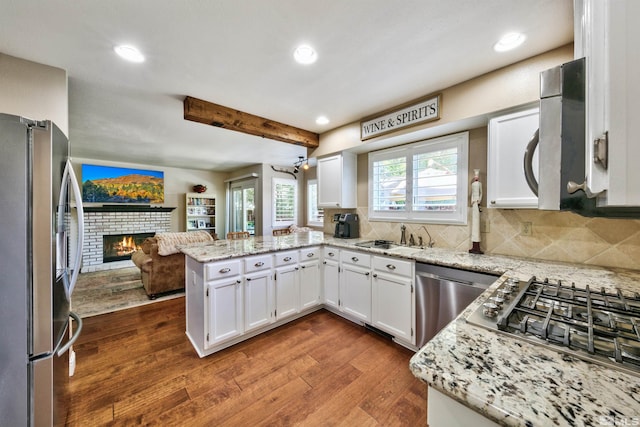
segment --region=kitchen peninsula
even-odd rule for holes
[[[218,241],[181,248],[187,256],[187,264],[195,267],[253,257],[313,248],[314,257],[318,249],[335,248],[395,258],[501,275],[499,279],[470,306],[413,356],[410,365],[412,372],[430,387],[429,407],[430,425],[437,427],[437,415],[442,415],[453,421],[455,414],[446,413],[449,401],[473,409],[475,416],[484,421],[492,420],[503,425],[524,426],[569,425],[613,425],[621,420],[631,425],[640,419],[640,376],[592,363],[467,323],[465,318],[510,276],[525,281],[532,276],[556,278],[581,286],[611,290],[617,288],[626,293],[640,292],[640,271],[619,270],[571,264],[546,262],[505,256],[477,255],[436,248],[399,247],[392,249],[363,248],[355,245],[360,239],[335,239],[316,231],[277,237],[266,236],[237,241]],[[190,280],[198,280],[187,274],[187,311],[204,309],[188,305]],[[312,310],[321,308],[325,300],[321,300]]]

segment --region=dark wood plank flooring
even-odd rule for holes
[[[75,375],[71,379],[71,398],[67,426],[118,426],[141,425],[178,426],[229,426],[294,425],[317,426],[426,426],[426,385],[413,377],[407,365],[413,353],[324,309],[207,357],[199,359],[185,335],[184,297],[85,319],[83,332],[75,346],[77,363]]]

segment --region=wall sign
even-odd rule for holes
[[[396,108],[380,115],[361,121],[361,139],[362,141],[404,128],[440,119],[441,94],[437,94],[402,107]]]

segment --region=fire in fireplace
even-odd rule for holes
[[[103,235],[103,263],[125,260],[131,259],[131,254],[140,248],[141,245],[145,238],[152,237],[155,233],[129,233],[131,234],[108,235]]]

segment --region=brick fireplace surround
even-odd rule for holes
[[[171,212],[176,208],[126,205],[119,206],[115,205],[107,205],[100,207],[84,207],[84,222],[85,230],[81,272],[89,272],[107,270],[134,266],[133,262],[129,260],[103,263],[103,235],[113,235],[129,233],[153,233],[170,231],[171,221]]]

